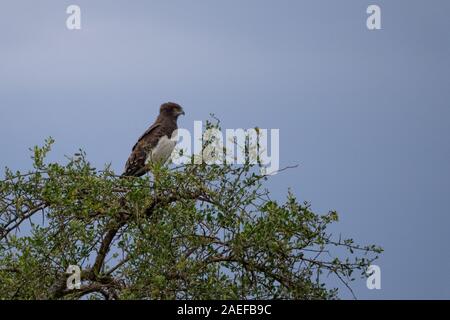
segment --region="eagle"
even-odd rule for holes
[[[183,109],[179,104],[172,102],[168,102],[161,105],[159,115],[155,121],[142,135],[133,147],[130,155],[127,161],[124,172],[121,176],[128,177],[139,177],[145,174],[149,171],[148,165],[155,163],[164,164],[169,158],[175,147],[176,142],[171,139],[172,135],[177,128],[177,120],[180,115],[184,115],[185,113]]]

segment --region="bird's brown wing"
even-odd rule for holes
[[[158,122],[156,122],[146,130],[139,138],[136,144],[134,145],[133,150],[134,150],[141,140],[142,140],[153,131],[157,128],[161,126],[162,125]]]
[[[138,177],[144,175],[146,172],[145,164],[149,150],[155,146],[157,142],[160,137],[159,132],[160,127],[160,123],[154,123],[138,140],[136,144],[134,145],[131,153],[127,161],[123,175],[124,176],[134,176]]]

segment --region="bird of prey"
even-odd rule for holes
[[[172,102],[168,102],[160,105],[160,113],[156,120],[138,140],[134,146],[126,164],[124,173],[121,176],[128,176],[139,177],[145,174],[149,171],[148,165],[154,163],[164,164],[169,158],[175,146],[176,142],[171,140],[172,135],[177,128],[177,120],[180,115],[185,114],[181,106]]]

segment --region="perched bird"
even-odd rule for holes
[[[148,164],[155,163],[164,164],[169,158],[175,146],[176,142],[171,140],[172,135],[177,128],[177,120],[179,116],[185,114],[181,106],[172,102],[161,104],[159,115],[156,120],[142,136],[138,140],[134,146],[126,164],[124,173],[121,176],[129,176],[140,177],[149,171]]]

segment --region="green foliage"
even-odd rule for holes
[[[289,192],[283,204],[271,199],[269,191],[263,187],[267,178],[251,165],[223,165],[189,164],[178,168],[154,167],[152,177],[134,178],[119,178],[107,165],[102,171],[93,168],[82,151],[69,158],[67,164],[47,163],[46,157],[54,140],[49,139],[43,147],[33,149],[33,169],[26,173],[6,171],[4,179],[0,181],[0,299],[78,299],[83,297],[113,299],[250,299],[254,298],[337,299],[338,290],[324,286],[326,277],[334,275],[346,285],[352,282],[355,270],[364,278],[366,269],[382,250],[375,246],[359,246],[350,239],[333,239],[327,228],[339,219],[335,211],[322,215],[315,214],[308,203],[299,203],[294,195]],[[82,270],[82,285],[80,290],[67,290],[65,269],[70,265],[79,265]],[[343,253],[339,259],[333,251],[340,248],[347,250]]]

